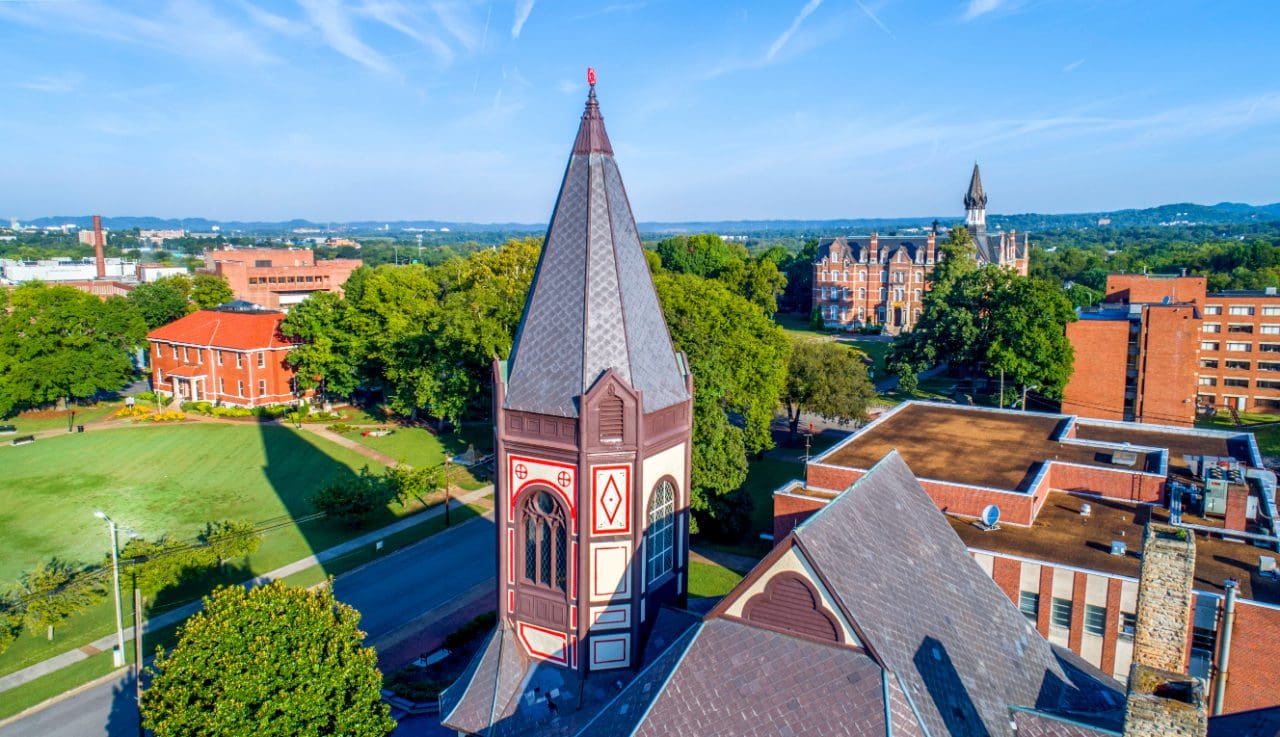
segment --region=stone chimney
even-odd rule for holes
[[[1208,714],[1205,692],[1199,681],[1183,672],[1191,613],[1195,558],[1195,541],[1191,532],[1181,528],[1149,523],[1144,533],[1133,656],[1126,706],[1124,737],[1205,737]]]
[[[104,238],[100,215],[93,215],[94,240],[95,254],[97,270],[97,279],[103,279],[106,277],[106,273],[104,253]]]

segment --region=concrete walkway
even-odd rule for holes
[[[335,444],[342,446],[370,459],[389,467],[401,465],[412,467],[391,457],[316,424],[309,424],[303,423],[302,429]]]
[[[245,587],[252,587],[291,575],[350,553],[400,531],[405,530],[442,515],[444,510],[443,506],[439,506],[396,522],[243,582]],[[63,653],[0,678],[0,692],[6,691],[115,647],[117,638],[113,633],[81,647]],[[143,623],[144,634],[182,621],[201,609],[204,602],[200,600],[153,617]],[[463,504],[475,503],[494,491],[491,485],[455,496],[454,501]],[[133,626],[124,630],[125,641],[131,641],[134,635]]]

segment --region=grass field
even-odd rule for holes
[[[698,561],[689,561],[689,587],[688,592],[690,597],[718,597],[726,595],[744,576],[728,568],[712,563],[705,563]]]
[[[451,456],[465,452],[470,444],[481,454],[489,452],[492,447],[492,429],[488,426],[468,426],[457,432],[438,435],[420,427],[399,427],[388,424],[382,426],[393,430],[392,434],[381,437],[373,437],[361,435],[367,428],[344,433],[345,437],[399,461],[415,467],[433,467],[442,463],[446,455]],[[453,481],[468,489],[479,488],[482,484],[464,472],[459,472]]]
[[[0,425],[7,424],[15,425],[19,434],[55,429],[67,429],[68,419],[66,410],[42,410],[23,413],[7,419],[0,420]],[[105,418],[122,406],[123,402],[102,402],[89,406],[76,406],[73,420],[74,424],[84,424]]]
[[[1251,428],[1250,424],[1280,422],[1280,416],[1264,414],[1240,413],[1240,419],[1244,423],[1244,427],[1236,427],[1229,413],[1222,412],[1210,418],[1198,418],[1195,426],[1218,430],[1245,431],[1254,433],[1260,452],[1263,456],[1280,456],[1280,425],[1274,425],[1267,427]]]

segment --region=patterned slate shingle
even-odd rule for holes
[[[635,223],[595,100],[593,91],[580,128],[509,359],[505,408],[568,417],[578,416],[577,400],[611,367],[643,395],[644,412],[651,412],[689,400],[684,375],[676,356],[654,288]]]

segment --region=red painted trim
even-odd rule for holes
[[[601,625],[626,625],[629,621],[629,608],[625,606],[619,606],[615,607],[609,607],[602,611],[592,622],[592,626]],[[615,620],[609,617],[617,617]]]
[[[509,554],[508,579],[508,584],[515,584],[515,579],[514,572],[515,566],[514,559],[515,537],[515,530],[512,528],[508,528],[508,550]]]
[[[602,665],[616,663],[627,663],[629,660],[629,637],[594,637],[591,639],[592,645],[592,665]],[[614,642],[622,642],[622,656],[619,658],[605,660],[598,657],[597,649],[600,644]]]
[[[508,612],[514,614],[515,608],[515,594],[514,590],[508,590]]]
[[[570,605],[570,629],[577,629],[577,605]]]
[[[591,466],[592,480],[592,494],[591,498],[592,516],[592,534],[631,534],[631,529],[632,473],[631,464],[617,464],[613,465]],[[601,472],[617,471],[622,470],[624,474],[624,488],[619,490],[622,498],[614,515],[622,515],[623,525],[620,527],[612,526],[601,528],[602,521],[611,525],[617,524],[612,520],[598,520],[596,514],[599,498],[602,491],[598,484]]]
[[[516,490],[509,496],[509,510],[513,519],[517,499],[530,485],[539,484],[545,486],[554,491],[568,504],[572,528],[572,532],[576,534],[576,495],[568,492],[576,487],[577,480],[576,475],[577,467],[573,465],[530,457],[514,455],[508,455],[508,479],[512,481],[512,487]],[[543,477],[534,477],[526,472],[527,478],[521,479],[516,476],[515,469],[518,462],[558,467],[568,472],[570,480],[567,488],[561,485],[556,479],[549,476]],[[513,482],[519,482],[518,486]]]
[[[563,664],[568,664],[569,640],[567,635],[530,624],[521,622],[518,626],[520,638],[527,652],[536,657]],[[543,634],[559,639],[561,643],[561,654],[558,656],[553,653],[548,653],[534,648],[525,636],[526,630],[535,630]]]

